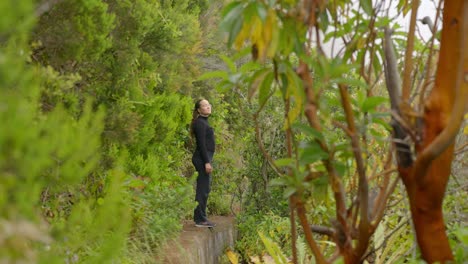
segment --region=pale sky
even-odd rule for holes
[[[374,8],[378,2],[384,4],[382,10],[389,10],[389,17],[393,18],[397,17],[396,21],[402,28],[408,30],[410,25],[411,12],[408,12],[404,17],[402,13],[398,16],[396,7],[399,1],[397,0],[372,0]],[[440,0],[420,0],[420,6],[418,10],[417,19],[420,20],[426,16],[429,16],[434,23],[435,19],[437,7]],[[432,35],[430,31],[428,26],[423,24],[418,20],[416,26],[416,35],[419,39],[420,35],[425,41],[429,40]],[[330,56],[336,56],[337,52],[341,51],[342,43],[340,39],[336,39],[333,50],[333,55],[332,52],[332,41],[322,45],[325,52]],[[357,10],[359,6],[359,0],[353,0]],[[441,17],[439,18],[438,25],[438,29],[440,29],[442,25]],[[384,16],[387,14],[381,12],[378,16]],[[313,42],[316,36],[312,36],[312,40]]]
[[[417,19],[421,19],[425,17],[425,16],[429,16],[434,23],[438,5],[440,0],[420,0],[420,6],[418,12]],[[426,42],[432,34],[427,26],[422,24],[421,22],[417,22],[417,26],[418,26],[421,34]],[[409,29],[411,13],[409,12],[404,18],[401,14],[401,25],[407,30]],[[442,22],[440,17],[438,23],[438,29],[441,29]],[[389,1],[396,2],[391,4],[395,6],[397,1]]]

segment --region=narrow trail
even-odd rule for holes
[[[233,247],[237,236],[237,232],[235,228],[235,218],[230,216],[214,216],[209,219],[217,224],[213,229],[196,227],[193,222],[188,220],[184,221],[183,228],[178,238],[168,243],[163,251],[165,255],[158,258],[157,263],[172,264],[217,264],[220,256],[224,254],[226,248]]]

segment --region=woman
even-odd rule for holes
[[[191,130],[196,140],[196,148],[192,158],[192,161],[198,173],[195,199],[198,203],[198,204],[194,211],[194,219],[196,227],[213,227],[216,225],[209,221],[206,214],[208,196],[210,191],[212,167],[212,161],[215,150],[214,132],[208,122],[208,118],[211,114],[211,106],[206,99],[200,99],[195,104],[192,123],[191,124]]]

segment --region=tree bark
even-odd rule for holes
[[[424,109],[424,124],[422,141],[416,144],[416,149],[418,156],[414,164],[410,167],[404,167],[400,166],[399,171],[408,193],[416,235],[423,259],[429,263],[453,261],[453,256],[445,230],[445,226],[443,217],[442,204],[448,180],[450,175],[454,149],[454,140],[459,129],[467,101],[467,79],[464,75],[467,70],[467,54],[464,50],[467,43],[465,39],[468,33],[465,24],[468,1],[464,0],[445,1],[441,45],[434,89],[427,99]]]

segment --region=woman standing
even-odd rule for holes
[[[211,114],[211,106],[206,99],[200,99],[195,104],[192,123],[191,124],[191,130],[196,140],[196,148],[192,158],[192,161],[198,173],[196,188],[196,194],[195,199],[198,203],[198,204],[194,211],[194,219],[196,227],[213,227],[216,225],[209,221],[206,214],[208,196],[210,192],[213,155],[215,151],[215,146],[214,131],[208,122],[208,118]]]

